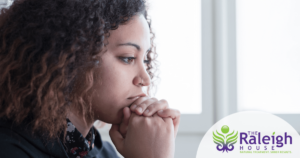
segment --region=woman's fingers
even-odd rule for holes
[[[141,115],[145,112],[146,108],[153,103],[159,101],[156,98],[142,97],[138,99],[134,102],[133,101],[131,108],[130,106],[131,111],[135,112],[136,114]]]
[[[119,130],[121,134],[123,137],[124,139],[126,136],[128,126],[129,120],[131,113],[130,109],[127,107],[126,106],[123,110],[123,119],[120,125],[120,126]]]
[[[176,137],[178,131],[180,118],[180,112],[177,110],[167,108],[169,107],[169,106],[167,101],[163,99],[161,100],[157,100],[156,98],[142,97],[141,97],[134,102],[130,108],[130,110],[134,112],[138,115],[151,116],[156,116],[156,113],[158,113],[158,117],[159,116],[163,118],[168,118],[168,117],[172,118],[173,121],[175,137]]]
[[[154,102],[145,108],[143,115],[146,116],[151,116],[160,110],[163,110],[168,108],[168,106],[169,106],[167,101],[163,99],[155,102]]]
[[[119,125],[113,124],[111,127],[110,132],[109,130],[109,134],[110,136],[112,141],[119,153],[123,155],[124,153],[123,149],[124,147],[124,139],[120,132],[119,131]]]
[[[161,117],[170,117],[174,120],[176,120],[181,117],[179,116],[181,115],[179,110],[168,108],[169,109],[160,110],[158,111],[158,115]]]
[[[139,105],[143,102],[149,99],[151,99],[147,96],[143,97],[141,97],[134,101],[130,107],[131,111],[135,111],[138,107],[138,105]]]
[[[135,114],[141,115],[143,114],[145,116],[151,116],[159,110],[162,110],[168,108],[168,102],[165,100],[164,99],[160,100],[156,99],[156,98],[142,97],[133,102],[131,107],[130,108],[131,111],[137,113]]]
[[[181,115],[179,110],[173,109],[163,109],[165,110],[161,110],[157,112],[158,116],[159,116],[163,118],[169,117],[172,118],[174,126],[175,132],[174,136],[176,137],[178,131],[180,119],[180,115]]]
[[[123,110],[123,116],[124,114],[123,122],[126,126],[127,124],[128,126],[129,120],[131,113],[130,109],[127,107],[126,106]]]

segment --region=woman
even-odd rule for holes
[[[92,124],[97,120],[113,124],[110,133],[111,138],[118,151],[125,157],[136,158],[145,157],[166,158],[174,156],[174,141],[178,128],[180,113],[176,110],[169,109],[167,101],[149,97],[142,90],[143,86],[148,88],[147,94],[152,86],[151,80],[154,76],[154,65],[156,53],[152,42],[150,21],[148,22],[144,0],[15,0],[10,9],[3,9],[0,16],[0,37],[1,42],[0,57],[0,118],[0,137],[1,157],[100,157],[117,157],[116,150],[108,143],[102,141],[99,134]]]

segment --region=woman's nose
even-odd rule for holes
[[[149,86],[150,84],[150,80],[151,80],[149,75],[147,71],[144,69],[143,70],[142,69],[138,75],[137,73],[137,77],[136,75],[133,80],[133,84],[137,86]]]

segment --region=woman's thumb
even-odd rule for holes
[[[123,137],[124,139],[126,136],[128,126],[129,120],[131,113],[130,109],[127,107],[126,106],[123,110],[123,118],[121,123],[119,127],[119,130],[121,134]]]
[[[114,124],[113,123],[109,132],[109,134],[113,143],[118,151],[119,153],[123,155],[124,151],[123,153],[124,145],[124,139],[119,131],[119,125]]]

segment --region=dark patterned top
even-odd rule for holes
[[[96,134],[94,127],[92,127],[85,138],[82,135],[71,122],[69,119],[65,119],[67,120],[67,133],[65,139],[66,139],[65,148],[66,151],[69,157],[70,158],[82,158],[87,155],[89,151],[91,151],[94,147],[95,134]]]

